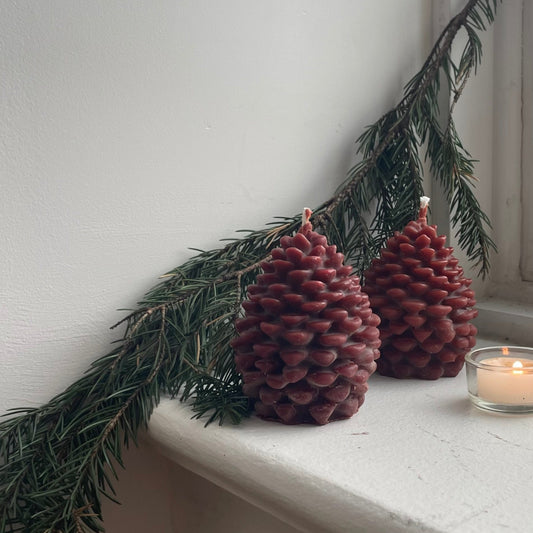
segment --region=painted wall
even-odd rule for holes
[[[0,225],[0,411],[23,405],[37,406],[72,383],[96,357],[105,354],[118,334],[108,328],[125,314],[115,309],[132,307],[163,273],[190,257],[189,247],[211,248],[240,228],[261,228],[276,215],[291,215],[328,198],[344,177],[353,158],[354,138],[398,100],[403,86],[422,63],[431,45],[431,3],[424,0],[328,0],[272,0],[254,3],[247,0],[158,0],[28,1],[2,0],[0,7]],[[127,515],[145,512],[138,501]],[[108,531],[118,533],[121,527],[115,525]],[[126,532],[142,531],[130,525]]]

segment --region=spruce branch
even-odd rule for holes
[[[162,393],[189,400],[196,417],[206,416],[208,422],[238,422],[250,413],[248,399],[241,394],[241,378],[236,372],[229,343],[234,335],[233,325],[247,288],[281,236],[294,234],[300,224],[300,215],[279,218],[262,230],[244,231],[242,238],[229,240],[219,249],[202,252],[160,278],[160,282],[115,326],[124,325],[124,334],[111,352],[95,361],[84,376],[41,408],[14,408],[0,425],[0,532],[78,533],[102,531],[101,497],[115,499],[113,484],[118,477],[117,466],[123,467],[122,452],[132,442],[137,444],[138,432],[146,425]],[[314,210],[313,225],[323,231],[331,242],[335,242],[359,274],[365,269],[392,231],[401,229],[417,212],[422,189],[422,158],[420,154],[425,145],[425,156],[446,193],[460,244],[483,276],[489,270],[489,252],[495,247],[487,231],[490,224],[473,194],[474,162],[460,140],[452,114],[470,76],[481,60],[481,45],[478,34],[494,21],[497,0],[469,0],[462,11],[452,19],[439,37],[420,71],[410,80],[399,103],[362,134],[357,141],[360,158],[332,197]],[[440,112],[437,99],[443,79],[451,95],[446,127],[439,126]],[[464,30],[468,39],[457,64],[451,57],[451,46],[460,30]]]

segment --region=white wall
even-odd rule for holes
[[[284,1],[250,2],[246,0],[204,1],[3,1],[0,6],[1,71],[0,172],[2,186],[1,325],[2,371],[0,385],[2,408],[39,404],[68,385],[117,336],[107,328],[124,314],[115,310],[132,306],[160,275],[188,258],[188,247],[212,248],[239,228],[261,227],[276,215],[292,214],[329,197],[349,167],[355,137],[398,99],[401,88],[420,64],[429,46],[429,4],[424,1]],[[390,38],[392,29],[407,29]]]
[[[399,99],[403,85],[421,65],[431,45],[431,3],[426,0],[264,0],[150,0],[36,1],[0,0],[0,177],[1,181],[0,328],[0,410],[23,405],[37,406],[68,386],[97,357],[106,353],[117,334],[107,328],[124,315],[115,309],[131,307],[161,275],[190,256],[187,247],[211,248],[240,228],[261,228],[276,215],[291,215],[328,198],[345,175],[353,155],[354,138]]]

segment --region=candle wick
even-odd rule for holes
[[[310,223],[310,218],[312,214],[312,210],[310,208],[306,207],[303,209],[302,216],[302,228],[306,226],[306,224]]]
[[[421,220],[425,221],[426,219],[427,212],[429,201],[430,203],[430,198],[426,196],[422,196],[421,198],[420,196],[420,203],[419,220]]]

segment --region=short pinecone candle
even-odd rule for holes
[[[453,248],[445,247],[446,236],[437,236],[436,227],[427,224],[426,215],[429,198],[423,196],[418,220],[409,222],[402,233],[396,232],[387,242],[378,259],[374,259],[370,268],[364,274],[365,278],[364,289],[369,295],[372,308],[381,318],[380,333],[382,344],[378,368],[379,374],[401,378],[435,379],[456,376],[463,366],[466,352],[474,346],[477,329],[469,321],[476,317],[474,293],[470,288],[471,280],[464,277],[462,269],[452,254]]]
[[[272,258],[262,263],[263,274],[258,275],[257,283],[248,287],[248,299],[242,303],[246,316],[236,321],[238,336],[232,343],[235,353],[236,368],[243,376],[243,392],[255,401],[255,410],[260,417],[289,424],[308,423],[323,425],[331,421],[349,418],[357,412],[364,400],[368,378],[376,369],[375,359],[379,358],[379,319],[370,309],[368,296],[361,291],[358,277],[350,275],[353,267],[343,264],[344,256],[336,251],[336,246],[328,245],[326,237],[313,231],[309,219],[311,211],[306,208],[302,227],[294,237],[284,236],[281,240],[281,247],[272,250]]]

